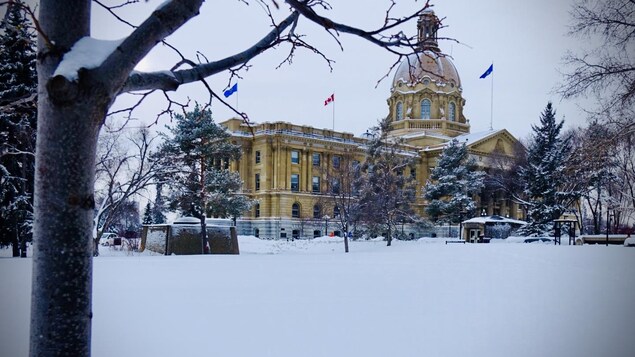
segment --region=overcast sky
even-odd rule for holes
[[[442,51],[452,56],[461,78],[464,97],[467,101],[465,111],[474,132],[489,129],[490,115],[490,79],[478,79],[490,64],[494,62],[494,128],[505,128],[520,139],[526,137],[548,101],[553,101],[559,119],[564,117],[567,128],[585,123],[584,113],[577,107],[581,102],[563,101],[552,91],[561,78],[558,71],[564,51],[579,48],[580,40],[566,36],[572,0],[436,0],[433,9],[445,27],[438,36],[456,38],[461,44],[445,41],[439,43]],[[332,127],[332,107],[324,107],[324,99],[335,92],[335,129],[360,134],[388,113],[387,102],[393,73],[376,87],[377,80],[385,75],[395,58],[391,54],[360,39],[344,34],[340,36],[344,51],[325,32],[306,20],[301,20],[297,31],[307,35],[306,40],[336,61],[332,73],[320,57],[308,51],[299,51],[292,64],[274,69],[286,55],[288,47],[284,45],[273,51],[266,52],[251,62],[252,67],[238,81],[239,91],[228,99],[255,122],[284,121],[324,128]],[[270,24],[262,9],[254,0],[249,7],[239,0],[206,1],[199,16],[189,22],[168,40],[189,58],[196,59],[196,51],[200,51],[211,61],[244,50],[270,30]],[[322,14],[364,29],[372,29],[381,25],[389,0],[330,0],[333,10]],[[128,35],[129,29],[94,5],[93,38],[117,39]],[[159,45],[137,68],[141,70],[168,70],[179,58],[172,52]],[[121,17],[137,24],[163,1],[153,0],[132,5],[120,12]],[[160,94],[134,114],[141,122],[152,122],[156,113],[166,106]],[[205,102],[208,96],[202,84],[191,84],[180,88],[175,96]],[[404,15],[422,7],[424,1],[398,0],[394,15]],[[222,74],[209,79],[210,86],[220,93],[227,85],[228,75]],[[214,103],[213,114],[217,123],[234,115],[219,103]],[[416,34],[416,21],[401,29],[408,34]],[[289,13],[285,10],[273,11],[278,20]],[[165,117],[158,123],[161,127],[170,121]],[[117,102],[121,106],[126,100]]]

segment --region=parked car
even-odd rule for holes
[[[524,240],[524,243],[531,243],[538,242],[549,243],[553,243],[553,240],[549,238],[543,237],[532,237]]]
[[[121,238],[115,233],[103,233],[103,234],[100,240],[100,244],[104,246],[111,246],[115,245],[115,240],[119,238],[119,245],[121,245]]]

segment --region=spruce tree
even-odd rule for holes
[[[153,219],[152,212],[153,214],[152,208],[150,202],[148,202],[144,210],[144,213],[142,223],[144,225],[149,225],[153,224]]]
[[[165,204],[163,196],[163,185],[162,180],[156,184],[156,195],[153,208],[152,209],[152,219],[154,224],[161,224],[166,223],[166,217],[164,213],[165,211]]]
[[[477,207],[473,197],[479,193],[483,187],[484,175],[483,171],[478,171],[475,159],[470,157],[466,145],[459,143],[457,139],[453,139],[447,145],[440,156],[437,164],[424,188],[425,192],[424,196],[429,203],[425,210],[429,217],[436,222],[440,220],[451,223],[458,223],[464,217],[472,216]]]
[[[569,138],[563,138],[560,134],[565,120],[556,122],[556,113],[550,101],[540,117],[540,126],[532,125],[533,134],[527,150],[527,165],[521,168],[520,173],[527,199],[529,224],[522,228],[519,233],[527,235],[534,234],[545,234],[553,225],[553,220],[558,218],[566,210],[568,205],[577,194],[573,192],[567,192],[563,190],[566,182],[565,170],[571,147]]]
[[[373,137],[368,145],[366,160],[362,167],[362,171],[355,184],[355,191],[359,191],[359,211],[363,214],[363,219],[370,227],[374,226],[386,233],[387,246],[391,246],[393,236],[399,223],[414,222],[419,220],[412,208],[416,197],[416,180],[408,171],[414,164],[413,158],[402,150],[403,140],[389,136],[390,124],[389,119],[383,119],[376,127],[372,128]]]
[[[170,188],[169,197],[170,207],[179,211],[183,214],[199,218],[201,222],[202,251],[206,246],[206,231],[205,218],[210,215],[236,218],[251,207],[251,200],[240,194],[242,183],[239,173],[229,171],[229,161],[240,159],[242,146],[229,142],[230,134],[214,122],[210,110],[201,108],[197,103],[194,110],[181,115],[175,115],[176,126],[168,128],[172,135],[165,137],[165,141],[160,148],[158,157],[165,167],[165,181]]]
[[[13,244],[13,256],[19,256],[22,249],[22,256],[26,256],[26,241],[31,239],[31,227],[33,207],[34,163],[36,126],[37,119],[35,97],[37,91],[36,56],[34,37],[21,4],[17,2],[9,3],[6,15],[0,22],[0,245]]]

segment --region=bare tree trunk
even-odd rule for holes
[[[93,189],[95,151],[99,126],[105,116],[106,106],[97,102],[99,95],[92,89],[78,85],[71,89],[57,87],[50,78],[61,60],[61,53],[54,49],[68,48],[80,38],[89,35],[90,1],[41,1],[40,22],[43,31],[55,46],[51,48],[40,35],[38,43],[38,125],[36,159],[34,239],[30,345],[30,356],[90,356],[92,265],[92,235],[91,230],[94,206]]]
[[[348,224],[347,222],[345,227],[346,227],[344,231],[344,239],[345,253],[348,253],[349,251],[348,233]]]
[[[207,254],[206,250],[207,246],[206,222],[206,216],[202,215],[200,219],[201,223],[201,254]]]
[[[20,257],[25,258],[27,257],[27,243],[26,238],[22,238],[20,244]]]
[[[40,118],[47,118],[40,121],[38,132],[38,143],[49,141],[64,142],[63,137],[72,131],[78,137],[70,143],[75,145],[38,145],[36,169],[40,174],[36,180],[34,240],[33,286],[31,327],[31,354],[35,356],[58,355],[81,356],[90,354],[91,292],[93,243],[92,239],[94,159],[97,138],[94,120],[85,117],[81,112],[91,112],[71,107],[66,109],[56,108],[40,95],[39,102]],[[65,162],[63,166],[59,162],[61,157]],[[52,270],[59,274],[49,274]]]
[[[12,247],[12,256],[15,257],[19,257],[20,255],[20,248],[18,236],[18,231],[16,228],[14,236],[11,243]]]
[[[206,254],[207,241],[206,222],[206,210],[205,189],[206,191],[205,182],[205,171],[206,167],[204,158],[201,158],[200,163],[201,161],[200,176],[201,180],[200,185],[201,185],[200,190],[200,201],[199,201],[201,209],[201,215],[200,219],[201,223],[201,246],[202,244],[201,254]]]

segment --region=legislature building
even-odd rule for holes
[[[240,160],[231,163],[230,169],[239,172],[244,182],[243,193],[259,202],[237,222],[238,234],[250,234],[265,238],[310,238],[334,233],[339,234],[340,228],[333,219],[338,213],[338,208],[323,204],[328,198],[327,172],[339,169],[345,159],[363,162],[368,138],[354,136],[353,134],[284,122],[269,122],[247,125],[242,119],[234,118],[221,123],[232,135],[231,140],[243,146],[243,155]],[[426,203],[421,192],[445,145],[454,138],[466,145],[471,156],[475,158],[480,168],[487,171],[493,164],[495,156],[512,157],[517,140],[505,129],[471,133],[469,121],[463,113],[466,101],[463,97],[460,76],[452,61],[440,51],[437,40],[439,21],[433,11],[425,11],[418,20],[419,49],[404,60],[396,70],[387,102],[391,124],[390,135],[404,139],[403,152],[416,158],[416,165],[405,174],[414,175],[418,183],[415,211],[423,217]],[[485,192],[477,199],[479,213],[521,219],[525,217],[520,206],[500,193]],[[413,237],[418,237],[425,233],[413,226],[403,228]]]

